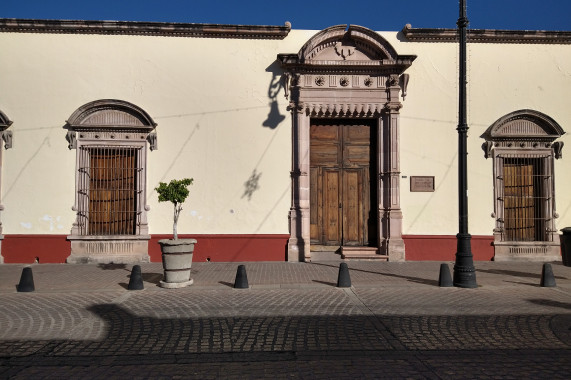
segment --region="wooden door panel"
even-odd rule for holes
[[[348,125],[343,127],[345,128],[344,135],[345,139],[354,143],[361,143],[368,146],[370,145],[371,137],[371,126],[366,124],[362,124],[360,125]]]
[[[312,144],[310,151],[310,160],[314,166],[330,166],[335,163],[339,162],[339,148],[337,144],[325,143],[319,144]]]
[[[340,196],[339,192],[340,188],[339,183],[340,171],[337,169],[323,169],[324,185],[324,202],[323,207],[324,221],[324,243],[330,245],[335,245],[340,243],[341,239],[341,218],[339,204],[340,206]]]
[[[314,124],[310,126],[310,136],[311,140],[339,141],[340,129],[338,125],[332,124]]]
[[[362,175],[360,170],[345,170],[343,178],[343,241],[344,245],[358,245],[362,244],[363,219],[362,214],[362,179],[360,178]]]
[[[310,238],[312,243],[319,243],[321,237],[320,232],[322,223],[319,223],[319,214],[321,213],[321,209],[319,206],[319,200],[322,198],[318,195],[322,194],[322,185],[320,179],[320,169],[316,167],[312,167],[310,170]]]
[[[345,145],[343,153],[343,163],[344,167],[368,167],[370,163],[370,150],[369,146],[359,145]]]
[[[371,158],[371,145],[376,143],[375,121],[357,120],[313,120],[310,129],[310,235],[312,244],[337,245],[367,245],[376,241],[367,235],[369,230],[374,231],[377,224],[376,214],[372,216],[370,206],[370,197],[376,194],[371,188],[377,184],[370,184],[369,173],[374,162]]]
[[[508,240],[513,241],[532,241],[536,239],[535,234],[535,206],[533,176],[533,165],[510,164],[506,163],[504,167],[504,226]]]

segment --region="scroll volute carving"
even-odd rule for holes
[[[0,132],[2,139],[5,143],[5,149],[7,149],[12,148],[13,144],[13,135],[12,131],[8,130],[7,129],[11,126],[13,122],[1,111],[0,112]]]

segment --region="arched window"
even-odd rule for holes
[[[559,260],[559,240],[554,220],[557,216],[555,205],[554,178],[553,161],[561,157],[563,143],[554,141],[565,133],[560,126],[548,116],[534,110],[519,110],[502,117],[492,124],[482,136],[486,141],[483,146],[486,158],[491,157],[493,161],[494,191],[494,211],[492,215],[496,222],[494,232],[495,260]]]
[[[71,243],[71,254],[66,261],[73,263],[94,262],[122,262],[126,263],[148,261],[148,233],[146,195],[146,180],[147,146],[152,150],[156,149],[155,123],[145,111],[130,103],[118,100],[98,100],[82,106],[71,115],[65,127],[68,131],[66,138],[70,149],[76,149],[76,192],[74,209],[77,214],[69,239]]]

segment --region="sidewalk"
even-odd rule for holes
[[[156,285],[162,278],[161,263],[141,264],[145,288],[141,291],[126,291],[131,267],[126,265],[88,265],[44,264],[32,265],[36,292],[18,294],[15,288],[24,265],[0,264],[0,378],[315,378],[524,378],[535,377],[568,378],[571,368],[571,268],[552,263],[557,284],[555,288],[539,288],[542,263],[510,263],[476,262],[478,289],[438,288],[439,262],[414,262],[400,263],[349,261],[352,288],[335,288],[339,264],[332,262],[310,263],[245,263],[250,289],[240,290],[232,288],[239,263],[193,263],[193,286],[180,289],[163,289]]]

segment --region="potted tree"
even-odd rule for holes
[[[186,178],[179,180],[172,180],[168,183],[160,182],[158,187],[154,188],[158,195],[159,202],[171,202],[174,208],[173,223],[173,239],[163,239],[158,242],[161,247],[163,267],[164,269],[164,278],[159,285],[165,288],[179,288],[191,285],[193,281],[190,276],[194,246],[197,242],[195,239],[178,239],[177,228],[178,219],[184,202],[189,194],[188,186],[193,183],[193,179]]]

